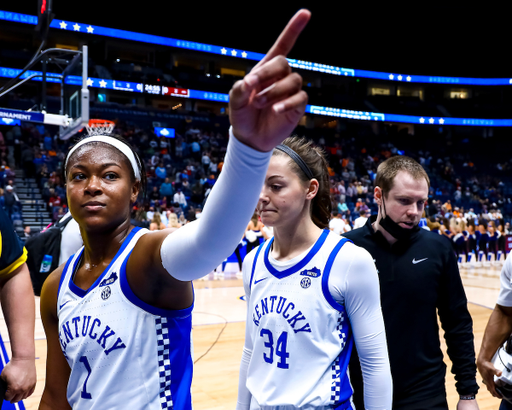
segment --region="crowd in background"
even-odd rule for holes
[[[432,182],[423,226],[448,238],[458,253],[484,249],[488,252],[498,248],[504,250],[504,237],[509,234],[509,225],[511,200],[504,181],[491,173],[477,172],[479,166],[466,157],[449,156],[421,150],[400,151],[390,141],[373,144],[367,130],[359,130],[359,135],[328,133],[307,130],[299,126],[298,130],[324,149],[329,159],[334,230],[340,233],[362,226],[370,216],[378,212],[373,198],[374,180],[378,165],[390,156],[405,154],[413,157],[425,167]],[[133,222],[153,230],[168,228],[176,229],[198,218],[210,191],[221,172],[228,142],[226,130],[209,130],[185,123],[173,139],[156,136],[152,131],[133,124],[117,122],[115,132],[132,144],[144,162],[147,178],[147,190],[133,207]],[[47,208],[54,222],[67,212],[65,186],[60,172],[65,154],[74,141],[61,141],[45,127],[31,124],[0,129],[0,202],[11,216],[20,213],[21,209],[14,182],[15,169],[23,169],[25,176],[36,180]],[[504,175],[511,163],[506,162],[497,164],[495,171]]]

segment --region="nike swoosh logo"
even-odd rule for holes
[[[429,258],[425,258],[423,259],[417,260],[414,258],[412,262],[413,264],[417,264],[424,261],[428,259]]]
[[[63,307],[68,303],[71,301],[69,300],[64,303],[65,304],[60,305],[59,310],[63,308],[61,307]]]
[[[254,281],[254,285],[255,285],[260,282],[265,280],[269,278],[267,277],[264,278],[256,281]]]

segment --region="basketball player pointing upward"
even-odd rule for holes
[[[84,247],[53,273],[42,288],[41,313],[48,341],[47,375],[40,409],[191,409],[190,385],[192,377],[191,340],[191,313],[194,298],[191,281],[208,273],[235,249],[255,208],[270,157],[269,151],[290,134],[306,110],[307,96],[301,89],[302,81],[299,75],[292,73],[285,58],[310,17],[308,10],[301,10],[292,19],[266,57],[242,80],[236,83],[230,93],[231,136],[223,172],[211,193],[200,220],[187,225],[170,236],[167,230],[151,232],[130,225],[130,210],[141,189],[144,172],[140,161],[128,145],[113,137],[88,137],[70,150],[65,161],[65,176],[68,202],[71,213],[80,226]]]
[[[248,307],[245,343],[240,371],[239,393],[237,410],[352,409],[352,390],[347,369],[354,340],[360,356],[365,383],[365,409],[391,409],[392,383],[387,351],[385,330],[380,306],[379,285],[376,269],[369,253],[327,229],[330,216],[330,191],[327,164],[321,152],[305,140],[294,137],[287,139],[274,150],[257,208],[263,223],[274,228],[274,238],[267,241],[248,255],[244,261],[243,275]]]

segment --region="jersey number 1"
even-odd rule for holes
[[[82,391],[81,392],[81,398],[88,399],[92,399],[91,393],[87,392],[87,387],[86,385],[92,371],[90,365],[86,356],[82,356],[79,360],[82,364],[83,363],[88,373],[88,374],[84,382]]]
[[[287,362],[287,358],[289,358],[289,352],[287,352],[287,332],[283,331],[279,337],[276,344],[275,354],[280,358],[277,363],[277,367],[283,369],[288,369],[289,365]],[[267,329],[261,329],[260,336],[268,340],[264,342],[264,346],[269,349],[269,354],[264,352],[263,355],[265,362],[272,364],[274,360],[274,340],[273,335],[271,331]]]

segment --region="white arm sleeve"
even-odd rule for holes
[[[247,372],[252,354],[253,346],[249,323],[250,325],[252,318],[250,315],[251,310],[249,309],[250,293],[250,283],[252,267],[256,251],[255,248],[244,260],[242,270],[247,310],[245,337],[245,342],[241,360],[239,377],[238,396],[236,410],[249,410],[252,396],[246,385],[247,381]]]
[[[501,284],[497,304],[506,307],[512,307],[512,285],[511,281],[512,269],[512,254],[509,254],[503,266],[501,273],[500,280]]]
[[[351,325],[361,365],[364,383],[364,397],[365,409],[370,410],[392,409],[392,378],[390,368],[385,330],[380,301],[380,288],[378,274],[372,257],[366,250],[351,243],[346,243],[339,252],[334,262],[329,279],[329,290],[334,299],[339,303],[345,306]]]
[[[184,226],[165,238],[161,246],[162,265],[174,278],[184,281],[190,281],[201,277],[207,274],[216,267],[235,250],[255,210],[271,156],[271,152],[264,153],[255,150],[238,141],[230,129],[230,138],[224,165],[218,180],[209,195],[200,219]]]

